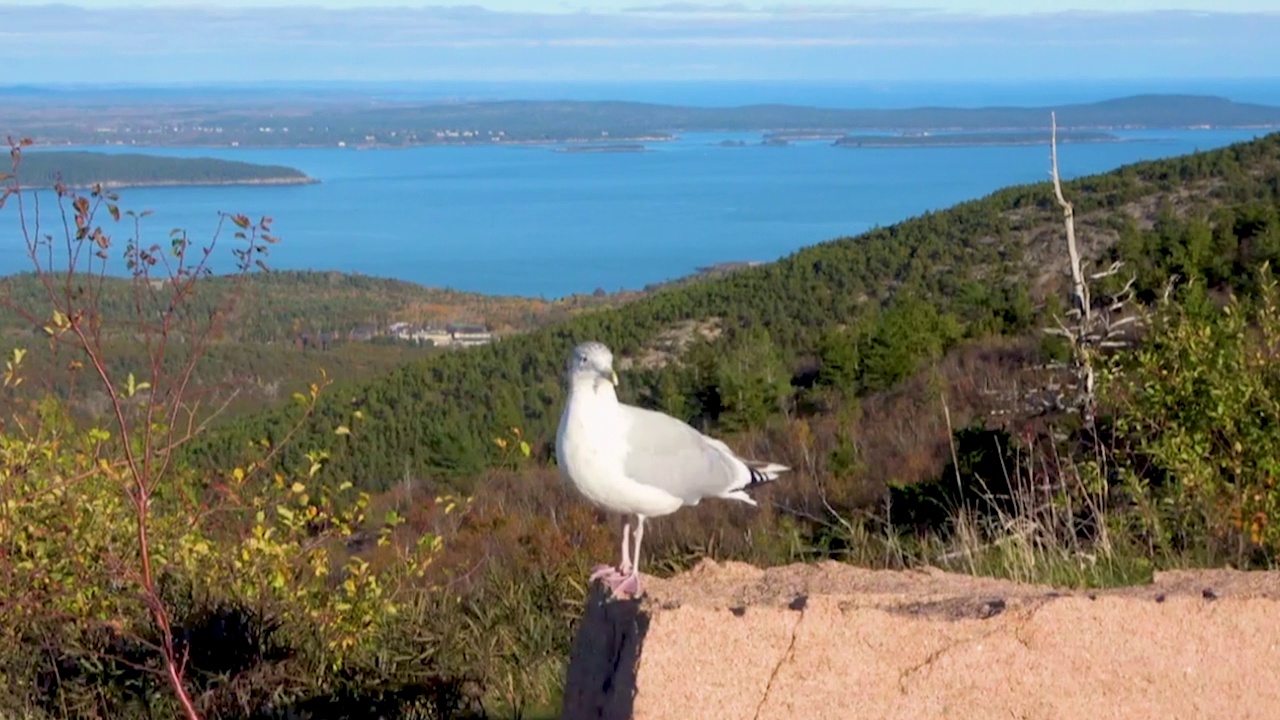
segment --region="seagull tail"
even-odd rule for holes
[[[724,498],[739,500],[755,506],[757,502],[746,492],[772,482],[778,479],[781,474],[790,470],[789,467],[777,463],[742,460],[748,471],[748,479],[745,485],[732,488],[720,496]]]

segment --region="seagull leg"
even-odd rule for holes
[[[631,534],[629,521],[624,524],[624,529],[621,546],[622,561],[617,570],[623,575],[629,575],[632,570],[632,562],[630,550],[630,540]]]
[[[633,560],[634,564],[625,575],[621,581],[614,589],[615,596],[629,595],[633,597],[640,596],[640,581],[639,564],[644,526],[646,518],[642,515],[638,515],[638,522],[636,532],[635,548]]]

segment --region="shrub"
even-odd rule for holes
[[[195,718],[232,712],[246,715],[316,695],[360,691],[371,674],[383,682],[398,610],[414,597],[441,542],[428,534],[398,546],[392,541],[398,514],[376,521],[366,515],[369,498],[347,482],[330,491],[314,481],[327,456],[308,452],[302,466],[268,474],[264,467],[289,437],[254,442],[242,464],[200,474],[176,460],[178,449],[200,434],[212,416],[192,391],[191,380],[232,306],[194,312],[191,302],[198,285],[213,275],[218,235],[202,247],[177,230],[164,246],[142,243],[142,214],[121,213],[116,196],[97,188],[83,195],[59,184],[53,191],[65,237],[38,234],[37,201],[17,180],[23,143],[11,145],[15,169],[0,200],[15,205],[27,252],[45,294],[40,304],[13,308],[43,332],[52,357],[73,372],[73,387],[103,393],[108,411],[100,421],[75,422],[64,400],[49,392],[32,402],[17,392],[24,381],[25,348],[14,348],[7,357],[1,390],[8,410],[0,428],[0,712],[104,717],[157,713]],[[233,281],[260,267],[271,242],[270,221],[226,214],[222,222],[232,229]],[[122,269],[132,284],[134,304],[125,314],[108,312],[98,302],[108,271]],[[108,348],[123,336],[142,348],[146,362],[122,375],[113,369]],[[351,549],[363,538],[397,553],[397,561],[377,568]],[[328,380],[324,377],[296,396],[301,419],[309,417]],[[104,223],[131,225],[122,249]],[[353,433],[345,423],[333,429],[339,436]]]
[[[1116,428],[1126,442],[1124,481],[1137,506],[1141,526],[1153,544],[1179,551],[1198,548],[1208,554],[1228,557],[1238,564],[1275,561],[1280,555],[1280,363],[1280,292],[1266,264],[1259,273],[1257,299],[1243,300],[1233,295],[1222,304],[1212,301],[1201,284],[1191,285],[1159,306],[1146,343],[1109,373],[1105,387],[1113,406]]]

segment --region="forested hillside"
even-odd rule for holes
[[[772,264],[662,292],[618,309],[590,313],[553,327],[469,351],[412,363],[370,383],[339,385],[325,397],[289,450],[327,449],[329,479],[381,490],[404,476],[464,479],[506,457],[492,439],[518,425],[544,454],[554,431],[561,398],[561,367],[569,346],[588,338],[608,343],[622,360],[642,359],[623,374],[622,393],[704,424],[731,430],[750,427],[805,403],[811,386],[835,387],[853,397],[890,387],[965,338],[1024,333],[1046,321],[1044,311],[1059,309],[1063,263],[1060,214],[1047,183],[1002,190],[987,197],[860,235],[813,246]],[[1171,160],[1141,163],[1066,184],[1088,253],[1128,260],[1139,272],[1138,289],[1150,299],[1170,276],[1249,283],[1257,265],[1280,257],[1280,224],[1276,220],[1280,183],[1280,134]],[[249,440],[279,440],[293,418],[288,410],[261,415],[221,430],[198,449],[201,457],[226,465]],[[650,362],[653,347],[683,321],[698,321],[710,340],[688,343],[681,363]],[[332,427],[350,424],[352,434],[335,436]]]

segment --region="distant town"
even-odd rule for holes
[[[359,325],[347,332],[315,333],[302,333],[295,338],[295,344],[301,349],[329,350],[337,342],[383,342],[406,343],[421,347],[449,348],[453,349],[486,345],[496,339],[495,335],[486,325],[477,323],[452,323],[444,326],[424,325],[402,321],[388,324],[384,327],[372,324]]]

